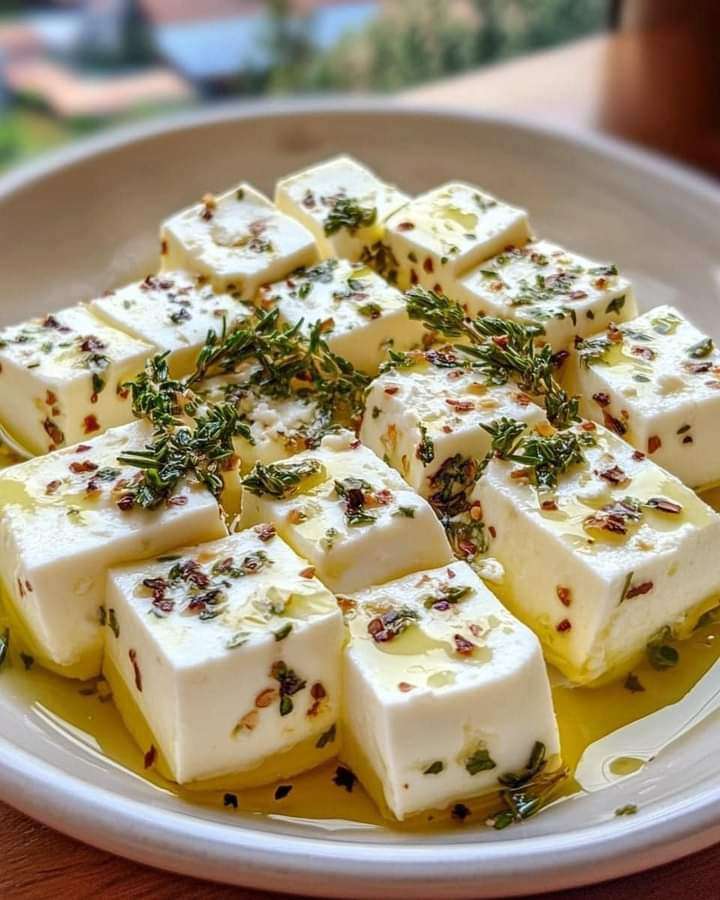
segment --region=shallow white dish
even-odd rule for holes
[[[529,209],[537,232],[596,258],[614,260],[635,280],[641,307],[673,302],[716,338],[720,336],[720,190],[710,182],[642,152],[596,137],[565,134],[507,120],[402,109],[386,103],[343,103],[221,109],[96,139],[0,178],[0,325],[85,299],[152,269],[157,251],[156,227],[161,218],[206,193],[244,178],[270,193],[275,178],[342,150],[354,154],[411,193],[452,178],[467,179]],[[498,833],[479,824],[419,837],[367,826],[292,821],[190,807],[103,758],[0,681],[0,797],[26,813],[77,838],[133,859],[187,874],[266,889],[335,897],[489,897],[563,888],[622,875],[684,855],[720,840],[720,716],[709,716],[632,779],[632,799],[640,808],[635,816],[616,818],[612,811],[628,801],[629,782],[560,803],[525,824]]]

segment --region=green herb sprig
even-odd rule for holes
[[[490,316],[468,317],[460,305],[442,294],[417,286],[410,289],[405,296],[409,318],[423,321],[428,328],[449,337],[466,338],[470,344],[456,345],[456,349],[471,357],[491,383],[502,384],[516,379],[522,389],[542,399],[549,419],[558,428],[566,428],[579,419],[579,398],[569,396],[554,378],[555,361],[551,346],[536,347],[535,339],[544,333],[541,326],[520,324],[512,321]]]

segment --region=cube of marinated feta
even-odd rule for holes
[[[242,371],[210,379],[198,391],[201,398],[216,403],[230,402],[239,413],[239,419],[250,427],[251,441],[239,435],[233,439],[242,472],[249,472],[257,462],[266,464],[278,461],[315,446],[319,443],[318,429],[327,423],[316,401],[309,396],[276,397],[265,395],[249,382],[247,377],[250,367],[242,367]]]
[[[339,711],[341,651],[344,635],[342,617],[334,597],[312,574],[312,569],[266,526],[177,552],[171,556],[112,569],[108,575],[107,606],[113,613],[114,628],[107,628],[105,670],[126,721],[141,742],[142,749],[153,754],[176,782],[185,783],[231,773],[247,786],[291,776],[336,754],[335,723]],[[148,731],[152,734],[152,750],[143,742]],[[135,726],[138,711],[146,727]]]
[[[505,566],[505,580],[497,591],[507,607],[539,635],[547,658],[575,682],[587,682],[624,673],[664,629],[683,637],[706,609],[717,604],[720,576],[715,560],[720,550],[720,517],[677,479],[603,427],[587,421],[551,438],[530,437],[513,452],[517,457],[550,461],[536,469],[499,458],[492,459],[476,486],[472,500],[480,505],[489,542],[488,554]],[[571,443],[576,436],[580,441],[580,456]],[[559,471],[557,486],[552,488],[553,471]]]
[[[444,293],[453,298],[455,281],[472,268],[510,245],[521,246],[531,238],[530,225],[525,211],[508,205],[468,184],[453,181],[408,202],[388,219],[383,247],[376,248],[375,265],[379,272],[404,290],[416,284]]]
[[[290,460],[265,467],[258,464],[243,482],[242,525],[271,522],[295,551],[310,562],[323,582],[334,592],[358,590],[422,568],[441,565],[452,560],[452,553],[442,527],[427,502],[408,489],[401,477],[348,432],[326,437],[319,448],[301,453]]]
[[[673,307],[663,306],[649,311],[638,318],[578,343],[569,363],[569,384],[581,394],[583,415],[601,422],[689,485],[699,487],[720,481],[720,456],[717,451],[720,441],[720,355],[711,338],[701,332]]]
[[[251,309],[229,294],[216,294],[209,285],[203,285],[187,273],[170,271],[159,275],[149,275],[146,279],[109,292],[91,302],[90,307],[95,314],[110,325],[155,347],[158,352],[169,352],[168,361],[172,377],[180,377],[191,372],[209,331],[221,333],[224,321],[228,330],[236,327],[251,314]]]
[[[280,180],[276,186],[275,201],[279,209],[296,219],[312,232],[320,252],[321,258],[338,257],[355,261],[361,258],[364,249],[383,239],[385,219],[408,200],[407,196],[379,179],[371,171],[348,156],[340,156]]]
[[[546,669],[537,637],[506,611],[466,563],[456,562],[450,566],[419,572],[341,599],[351,639],[344,656],[343,756],[379,805],[399,819],[432,808],[443,808],[458,800],[499,790],[498,777],[508,772],[522,771],[537,744],[542,745],[547,764],[558,765],[559,741]]]
[[[329,259],[313,267],[296,271],[288,278],[262,288],[259,295],[260,304],[266,308],[277,307],[283,320],[293,325],[302,321],[308,330],[318,321],[323,322],[323,334],[331,350],[351,362],[354,367],[366,373],[374,374],[390,349],[403,351],[420,345],[424,332],[422,324],[409,319],[402,294],[364,264],[335,259]]]
[[[123,487],[138,471],[118,464],[118,454],[140,449],[151,439],[152,429],[144,423],[136,422],[111,430],[91,440],[12,467],[0,474],[0,571],[16,624],[34,656],[44,665],[72,677],[90,677],[99,673],[102,647],[101,621],[104,617],[105,577],[108,566],[161,553],[181,544],[218,538],[226,533],[217,502],[203,486],[189,481],[165,506],[157,510],[123,509]]]
[[[436,509],[456,500],[460,489],[457,474],[462,467],[485,456],[490,449],[491,437],[483,427],[504,416],[532,424],[545,422],[545,412],[514,384],[493,384],[482,374],[481,370],[464,361],[449,347],[408,354],[402,363],[375,379],[368,390],[360,437],[363,443],[400,472],[413,489],[429,499]],[[454,490],[446,496],[449,480]],[[469,474],[477,475],[476,465]]]
[[[161,226],[162,271],[185,270],[204,276],[216,290],[229,292],[241,299],[251,300],[261,285],[284,277],[300,266],[312,264],[318,256],[312,235],[298,222],[278,211],[266,197],[244,183],[220,196],[206,195],[201,202],[173,216]]]
[[[458,281],[453,298],[465,306],[471,315],[489,315],[512,319],[523,324],[541,325],[545,333],[542,340],[557,350],[565,349],[575,335],[585,337],[612,322],[623,322],[638,314],[631,283],[618,274],[617,266],[596,263],[548,241],[536,241],[521,247],[510,247],[475,268]]]
[[[150,346],[102,323],[85,306],[77,305],[46,316],[0,330],[0,421],[16,440],[33,453],[42,454],[130,421],[132,417],[128,391],[122,386],[140,372],[152,350]]]

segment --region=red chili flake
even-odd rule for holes
[[[628,599],[645,594],[652,590],[654,586],[653,581],[648,581],[635,586],[631,586],[626,592],[623,599]]]
[[[541,509],[544,511],[555,511],[558,509],[558,505],[556,501],[551,499],[546,499],[541,502]]]
[[[116,393],[122,399],[127,399],[129,395],[129,389],[122,387],[118,385]]]
[[[637,461],[641,461],[645,459],[646,457],[645,453],[639,450],[635,450],[632,455],[632,458]]]
[[[56,317],[50,314],[45,317],[42,323],[42,327],[48,328],[52,328],[56,329],[60,328],[60,324]]]
[[[339,607],[343,613],[347,613],[354,610],[357,606],[356,601],[351,598],[343,596],[337,596],[336,600]]]
[[[359,448],[361,445],[361,443],[359,439],[353,439],[355,440],[351,441],[349,447],[354,450]]]
[[[446,424],[442,426],[442,431],[447,434],[449,434],[453,432],[453,428]]]
[[[64,435],[62,431],[55,422],[48,418],[43,421],[43,428],[55,445],[61,445],[64,441]]]
[[[507,348],[508,340],[507,336],[500,335],[498,336],[493,336],[492,341],[495,345],[503,349]]]
[[[604,392],[598,392],[594,394],[593,393],[592,398],[599,406],[604,407],[608,406],[610,402],[610,398],[608,394]]]
[[[693,437],[689,435],[685,435],[687,436],[683,437],[682,442],[684,444],[692,444],[694,441]]]
[[[648,507],[670,514],[678,514],[682,512],[682,505],[663,497],[653,497],[648,500],[645,505]]]
[[[662,442],[659,436],[655,435],[651,435],[648,440],[647,451],[651,456],[655,452],[662,446]]]
[[[580,428],[585,431],[596,431],[596,425],[593,421],[585,420],[581,423]]]
[[[26,579],[24,583],[25,587],[28,592],[33,592],[33,588],[30,582]]]
[[[152,767],[156,759],[156,750],[155,746],[151,744],[149,750],[145,753],[144,758],[144,768],[147,769]]]
[[[558,585],[556,588],[556,592],[559,600],[564,606],[569,607],[571,604],[572,599],[571,590],[567,587],[562,586]]]
[[[22,580],[18,577],[16,580],[20,597],[23,598],[25,597],[25,591],[24,586]]]
[[[442,294],[443,290],[442,285],[438,282],[433,285],[433,290],[435,293]]]
[[[316,570],[314,566],[308,566],[299,572],[301,577],[310,579],[314,577]]]
[[[366,498],[371,500],[373,496],[378,505],[387,505],[393,501],[393,495],[391,491],[387,489],[381,489],[373,494],[371,498]]]
[[[412,684],[404,681],[400,681],[397,686],[400,691],[404,693],[411,691],[415,686]]]
[[[98,352],[102,350],[106,349],[106,344],[94,335],[87,335],[80,344],[80,348],[83,352],[90,353]]]
[[[648,347],[638,346],[634,346],[631,350],[632,354],[641,358],[651,361],[655,359],[656,353],[652,349]]]
[[[488,529],[491,536],[491,537],[495,538],[497,533],[496,530],[495,526],[490,525]]]
[[[100,426],[97,419],[94,415],[87,415],[83,420],[83,429],[85,434],[89,434],[100,430]]]
[[[526,394],[521,392],[515,395],[514,399],[517,404],[522,407],[526,407],[530,405],[532,399]]]
[[[458,412],[467,412],[472,410],[476,407],[472,401],[460,400],[456,400],[452,398],[446,398],[446,403],[451,407]]]
[[[134,497],[130,494],[126,494],[119,498],[116,504],[121,511],[127,511],[131,510],[134,506]]]
[[[430,273],[434,272],[434,266],[433,261],[431,257],[426,257],[423,263],[423,268],[425,272]]]
[[[561,633],[568,631],[572,628],[571,622],[567,619],[562,619],[556,626],[556,630]]]
[[[132,648],[127,652],[133,668],[135,685],[138,691],[142,693],[142,675],[137,660],[137,655],[135,650]]]
[[[399,231],[409,231],[415,229],[415,224],[411,222],[407,221],[399,223],[397,227]]]
[[[478,550],[477,545],[471,541],[465,539],[458,542],[458,549],[462,555],[468,558],[474,557]]]
[[[418,284],[419,280],[419,278],[415,269],[411,269],[410,274],[410,281],[413,286]]]
[[[161,255],[167,255],[168,251],[168,243],[166,240],[162,240],[161,243]]]
[[[75,474],[85,473],[94,471],[98,468],[97,464],[88,459],[81,462],[73,462],[69,464],[69,470]]]
[[[628,483],[630,479],[624,471],[619,466],[615,465],[602,470],[595,470],[595,474],[599,477],[613,484],[619,485]]]
[[[45,491],[46,495],[54,495],[61,485],[61,480],[53,480],[46,485]]]
[[[453,579],[457,576],[456,575],[455,571],[448,567],[447,572],[448,577],[449,579]]]
[[[581,290],[575,290],[569,293],[569,298],[573,300],[578,300],[586,298],[588,296],[586,292]]]
[[[58,401],[58,399],[54,392],[47,390],[46,393],[46,397],[45,401],[46,405],[53,407]]]
[[[384,392],[389,395],[396,395],[399,389],[399,386],[395,385],[389,385],[385,387]]]
[[[453,640],[456,652],[462,655],[468,655],[472,653],[475,648],[475,645],[465,637],[459,634],[453,635]]]
[[[627,431],[627,426],[621,421],[604,410],[603,412],[603,416],[605,427],[612,431],[619,436],[623,436]]]
[[[311,686],[310,693],[312,698],[317,700],[326,697],[327,693],[324,687],[320,682],[316,682]]]
[[[187,504],[188,498],[186,495],[179,495],[166,499],[166,507],[179,507],[183,506]]]
[[[302,203],[307,209],[311,209],[315,208],[316,204],[315,196],[312,190],[308,188],[305,193],[302,199]]]
[[[275,526],[269,523],[266,523],[255,526],[254,530],[260,541],[266,542],[272,539],[276,534]]]

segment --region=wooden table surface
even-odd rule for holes
[[[688,89],[703,73],[677,79],[678,61],[696,53],[685,36],[675,30],[593,37],[562,48],[410,91],[403,98],[407,104],[441,104],[448,107],[487,109],[542,119],[546,123],[597,128],[657,147],[720,174],[720,136],[711,112],[698,100],[688,103],[678,90],[680,81]],[[253,900],[278,896],[253,891],[227,888],[169,874],[129,862],[62,836],[0,803],[0,897],[111,897],[115,898],[230,897]],[[720,896],[720,846],[643,874],[600,885],[546,896],[576,900],[635,898],[671,900],[692,895],[699,899]]]

